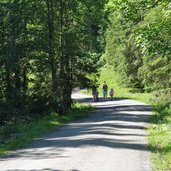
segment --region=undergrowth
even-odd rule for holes
[[[17,124],[13,123],[9,123],[5,125],[6,126],[0,128],[0,156],[2,156],[10,151],[18,149],[23,147],[27,145],[28,143],[33,141],[37,139],[43,135],[52,131],[56,130],[64,123],[70,122],[84,117],[87,116],[92,108],[91,106],[79,104],[80,103],[77,103],[73,104],[72,109],[69,111],[67,115],[62,116],[57,113],[52,112],[46,116],[36,121],[28,123]]]

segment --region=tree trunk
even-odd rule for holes
[[[69,64],[70,60],[68,54],[66,53],[67,49],[67,39],[65,30],[69,27],[68,21],[67,8],[67,2],[63,1],[65,0],[60,0],[60,37],[60,82],[61,88],[60,88],[62,92],[61,93],[61,100],[62,102],[61,109],[63,113],[66,113],[69,108],[71,108],[72,101],[71,97],[72,89],[72,84],[70,76],[70,72]]]
[[[10,68],[7,60],[5,63],[6,77],[6,87],[7,99],[10,99],[12,92],[12,87],[10,77]]]
[[[24,66],[23,71],[23,89],[25,93],[23,94],[25,94],[28,87],[27,82],[27,68],[28,67]]]
[[[20,67],[19,66],[15,68],[15,88],[18,92],[19,91],[21,87],[21,83],[20,72]]]
[[[59,111],[58,106],[59,106],[58,104],[58,100],[57,83],[56,66],[55,56],[54,49],[54,36],[53,38],[54,34],[54,30],[53,15],[53,7],[52,0],[48,0],[46,1],[47,9],[48,25],[48,46],[49,60],[51,68],[52,87],[52,103],[54,104],[52,104],[55,110]]]

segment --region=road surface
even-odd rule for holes
[[[75,93],[72,98],[79,99],[84,102],[88,102],[97,107],[90,116],[82,120],[65,125],[55,132],[35,142],[27,148],[13,152],[5,158],[0,159],[0,171],[151,171],[150,156],[150,152],[148,151],[146,139],[147,135],[146,130],[148,121],[151,114],[151,108],[144,104],[136,101],[125,99],[115,99],[110,101],[90,102],[93,100],[88,96]]]

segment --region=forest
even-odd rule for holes
[[[72,105],[71,95],[75,88],[90,88],[94,83],[100,74],[99,70],[105,66],[110,66],[119,77],[118,81],[120,86],[132,88],[141,93],[153,93],[155,102],[168,111],[171,111],[171,4],[170,0],[98,0],[94,1],[90,0],[0,0],[0,127],[1,133],[6,125],[28,123],[41,118],[49,114],[49,111],[58,112],[61,116],[66,115]],[[159,119],[163,119],[169,113],[165,111],[165,114]],[[170,150],[171,144],[168,145]]]
[[[119,1],[109,0],[107,7],[109,14],[108,18],[109,20],[105,36],[105,50],[102,59],[115,70],[114,75],[118,77],[118,81],[121,89],[122,86],[132,89],[130,93],[131,98],[136,96],[136,99],[146,102],[153,106],[153,115],[150,122],[148,130],[149,134],[148,138],[149,148],[152,153],[153,170],[166,171],[171,169],[171,141],[170,137],[171,133],[171,4],[170,0],[117,0]],[[133,96],[134,91],[137,95]],[[143,95],[141,99],[139,98]]]
[[[169,0],[158,1],[156,0],[149,1],[149,0],[136,1],[132,0],[132,1],[123,0],[121,1],[109,1],[109,10],[113,11],[109,18],[110,22],[109,27],[106,34],[106,42],[105,53],[104,58],[108,64],[112,65],[115,69],[120,75],[123,84],[128,86],[137,88],[147,92],[157,91],[159,93],[170,96],[171,80],[171,12],[171,4]]]
[[[4,0],[0,2],[0,89],[0,124],[2,125],[11,120],[20,121],[42,116],[49,110],[53,110],[61,114],[65,114],[70,107],[72,102],[71,97],[71,93],[75,87],[86,87],[91,82],[87,75],[96,73],[99,66],[98,61],[104,49],[103,37],[98,39],[99,35],[102,35],[105,30],[106,25],[104,7],[105,9],[106,0],[95,2],[88,0],[85,1],[71,0],[66,1],[62,0],[57,1],[53,0]]]

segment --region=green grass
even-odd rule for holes
[[[102,68],[101,71],[101,75],[98,81],[99,81],[100,86],[98,91],[102,97],[102,85],[105,79],[109,88],[114,88],[115,92],[115,97],[126,98],[134,99],[139,101],[144,102],[152,106],[153,106],[153,115],[151,120],[151,124],[149,125],[149,129],[148,131],[149,135],[148,137],[149,147],[152,152],[152,156],[153,170],[158,171],[167,171],[171,170],[171,104],[166,104],[166,103],[161,96],[158,100],[158,102],[154,101],[155,98],[153,94],[145,93],[141,93],[137,91],[134,89],[129,88],[125,88],[119,85],[118,82],[119,77],[118,76],[113,70],[114,69],[107,67],[109,68]]]
[[[99,86],[98,90],[101,96],[102,96],[102,87],[105,80],[108,86],[108,95],[110,90],[112,88],[114,88],[115,93],[115,97],[116,96],[120,95],[118,94],[119,90],[118,92],[119,87],[117,83],[117,78],[114,74],[113,70],[110,68],[102,68],[101,71],[101,75],[98,81],[99,85]]]
[[[111,88],[114,88],[115,93],[114,95],[115,97],[126,98],[135,99],[139,101],[142,101],[148,103],[152,97],[152,94],[146,93],[141,93],[136,90],[137,89],[127,88],[123,87],[118,84],[119,76],[115,73],[111,67],[106,67],[108,68],[102,68],[101,71],[101,75],[98,81],[100,85],[98,90],[101,96],[102,96],[102,87],[104,80],[106,81],[108,86],[108,90],[110,91]],[[107,93],[109,94],[109,92]]]
[[[7,139],[2,143],[1,141],[0,150],[0,156],[2,156],[11,151],[21,148],[25,146],[29,143],[52,131],[56,130],[60,127],[62,123],[65,123],[73,121],[84,117],[88,115],[90,110],[92,109],[92,107],[87,105],[83,105],[78,103],[75,103],[72,107],[72,109],[67,115],[61,116],[60,115],[56,113],[52,113],[49,115],[37,121],[28,124],[14,125],[16,126],[11,125],[6,128],[7,131],[8,129],[8,139]],[[6,134],[1,130],[0,138],[2,139],[4,137],[1,135]],[[15,127],[15,131],[13,130],[14,131],[9,130],[13,128]]]
[[[149,131],[149,142],[150,148],[153,153],[152,152],[152,157],[154,165],[154,167],[153,165],[155,171],[166,171],[171,170],[171,105],[159,105],[153,108],[155,112],[152,119],[152,123],[150,128]]]

